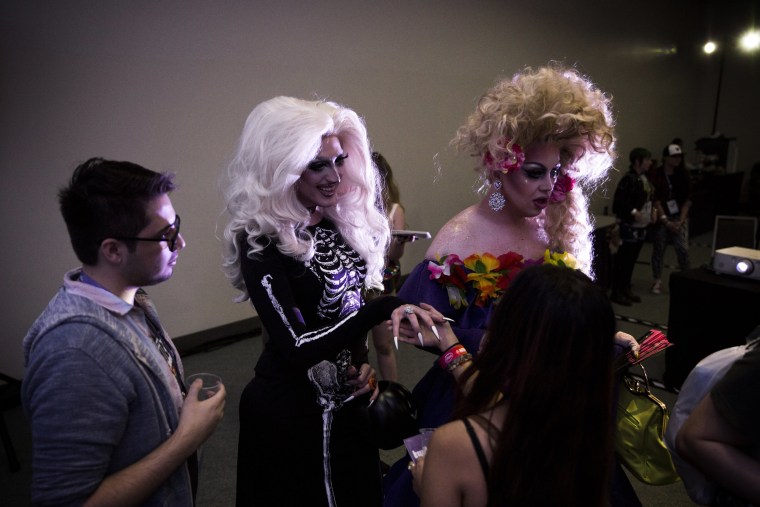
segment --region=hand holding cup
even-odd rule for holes
[[[200,379],[202,384],[198,392],[198,400],[203,401],[215,395],[220,389],[222,385],[222,381],[219,376],[209,373],[197,373],[187,377],[186,382],[187,389],[196,381]]]

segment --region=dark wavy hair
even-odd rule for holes
[[[382,198],[383,200],[383,209],[388,212],[393,203],[400,203],[400,192],[393,176],[392,168],[383,155],[376,151],[371,154],[373,162],[377,168],[383,184]]]
[[[107,160],[100,158],[92,158],[77,166],[68,185],[58,191],[60,209],[68,230],[73,249],[79,260],[86,265],[97,264],[99,246],[104,239],[121,236],[134,237],[151,221],[146,213],[147,203],[157,197],[175,190],[176,186],[173,182],[174,175],[169,173],[158,173],[131,162]],[[134,241],[126,243],[130,249],[135,249]]]
[[[502,393],[508,408],[503,427],[490,427],[494,449],[488,482],[488,506],[519,505],[544,506],[569,505],[602,506],[608,502],[607,486],[612,455],[612,396],[613,382],[612,361],[615,327],[613,310],[604,292],[581,272],[569,268],[546,264],[527,268],[518,275],[492,314],[480,353],[460,383],[471,381],[471,389],[458,399],[455,419],[488,412]]]

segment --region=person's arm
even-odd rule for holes
[[[140,505],[164,483],[211,435],[222,418],[226,395],[226,391],[224,386],[208,400],[198,401],[198,392],[201,381],[196,381],[189,389],[182,411],[178,428],[167,440],[152,452],[137,462],[122,470],[106,477],[93,494],[82,504],[87,507],[119,505],[123,506]]]
[[[679,217],[680,223],[679,225],[683,224],[688,218],[690,209],[692,203],[691,200],[686,200],[682,205],[680,211],[680,215]]]
[[[474,349],[468,349],[461,341],[455,330],[440,312],[433,306],[423,302],[418,307],[413,305],[414,313],[410,315],[406,314],[404,307],[394,310],[391,316],[389,327],[390,332],[397,336],[400,341],[408,344],[425,347],[436,351],[442,355],[456,347],[463,346],[471,358],[478,351]],[[472,361],[467,359],[463,361],[457,361],[456,367],[448,370],[458,382],[464,372],[471,367]],[[462,386],[463,391],[467,392],[474,381],[477,373],[469,378],[468,384]],[[440,367],[438,359],[435,363]]]
[[[404,248],[407,241],[400,237],[396,237],[392,236],[388,250],[387,256],[387,260],[397,263],[399,262],[404,253]],[[401,230],[405,229],[405,215],[404,208],[399,204],[396,208],[391,226],[393,230]]]
[[[666,181],[658,170],[654,170],[649,181],[654,190],[653,193],[652,202],[654,219],[656,223],[663,223],[668,219],[663,204],[668,199],[667,186]]]
[[[617,185],[613,200],[613,212],[618,219],[625,223],[632,223],[636,218],[638,210],[635,202],[632,182],[628,173],[621,178]]]
[[[747,437],[728,424],[716,409],[712,396],[708,394],[697,406],[684,423],[676,437],[676,450],[679,455],[701,471],[709,478],[720,484],[730,492],[753,503],[760,504],[760,462],[747,454],[746,450],[749,443]]]
[[[655,223],[667,223],[667,215],[665,212],[661,201],[654,201],[653,206],[655,218]]]
[[[685,170],[685,176],[684,180],[686,189],[685,194],[681,208],[680,218],[681,222],[685,222],[688,218],[690,210],[692,204],[693,192],[693,186],[689,174]]]
[[[672,232],[678,231],[687,221],[692,203],[691,198],[692,192],[692,188],[689,176],[685,168],[678,179],[683,187],[678,193],[679,198],[682,202],[679,205],[679,214],[677,220],[672,220],[668,225]]]
[[[316,325],[305,320],[290,279],[294,271],[300,271],[304,277],[313,276],[303,264],[291,262],[278,251],[274,244],[269,244],[256,259],[242,258],[241,267],[247,289],[252,302],[264,326],[268,332],[271,345],[277,348],[279,355],[293,366],[307,368],[324,359],[333,359],[343,348],[353,349],[356,344],[366,339],[366,333],[375,325],[386,319],[393,309],[402,304],[401,300],[393,296],[379,296],[369,301],[362,307],[329,323]]]

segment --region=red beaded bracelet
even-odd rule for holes
[[[447,369],[450,364],[456,359],[468,353],[464,346],[459,343],[457,343],[445,351],[441,356],[438,361],[439,366],[443,369]]]

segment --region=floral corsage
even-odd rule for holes
[[[552,190],[550,197],[550,202],[552,203],[563,202],[566,198],[566,194],[574,188],[575,182],[568,174],[561,174],[557,179]]]
[[[462,260],[455,254],[447,255],[435,261],[429,261],[427,268],[430,273],[429,279],[436,281],[446,288],[450,304],[455,310],[467,305],[466,290],[470,286],[476,293],[475,304],[482,307],[490,300],[498,300],[518,273],[526,266],[544,263],[554,264],[575,269],[577,264],[575,258],[567,252],[562,253],[546,250],[543,259],[536,261],[527,261],[520,255],[514,252],[509,252],[498,257],[488,253],[471,255]]]
[[[497,168],[501,170],[502,173],[506,174],[521,167],[525,161],[525,155],[523,149],[519,143],[513,143],[511,148],[507,149],[507,155],[502,159],[495,163],[494,159],[490,152],[486,152],[482,160],[487,167],[495,164]],[[504,138],[501,144],[507,146],[510,140],[509,138]]]

